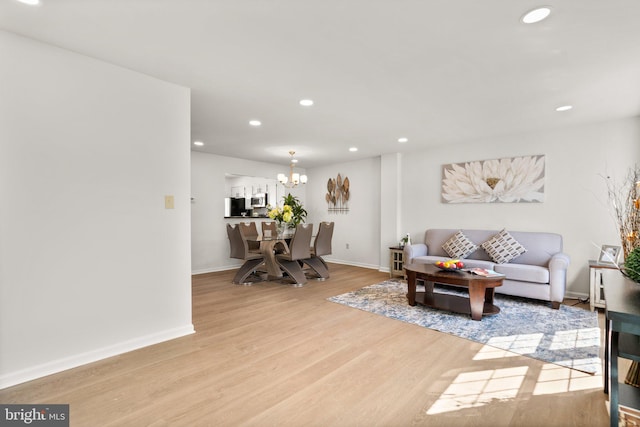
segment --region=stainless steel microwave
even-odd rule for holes
[[[255,208],[258,207],[266,207],[266,203],[267,203],[265,194],[256,194],[251,197],[251,206]]]

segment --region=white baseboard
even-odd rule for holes
[[[585,299],[589,298],[589,294],[588,293],[572,292],[566,292],[565,294],[565,298],[574,299]]]
[[[203,269],[192,270],[192,275],[204,274],[209,273],[215,272],[226,271],[240,268],[243,264],[239,264],[237,265],[225,266],[213,268],[209,268]]]
[[[163,331],[129,340],[106,347],[67,357],[17,371],[8,373],[0,376],[0,389],[5,388],[49,375],[114,356],[145,347],[191,334],[195,332],[192,323],[184,326]]]
[[[336,259],[331,258],[327,257],[323,257],[325,260],[327,262],[345,265],[347,265],[365,268],[378,270],[379,266],[377,265],[361,263]]]

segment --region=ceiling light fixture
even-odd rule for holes
[[[35,6],[40,4],[40,0],[17,0],[21,3],[32,6]]]
[[[255,126],[256,127],[261,125],[261,122],[258,120],[250,120],[249,123],[251,126]]]
[[[545,19],[549,16],[551,12],[551,8],[547,6],[543,6],[545,7],[540,7],[532,10],[526,13],[521,19],[522,22],[526,24],[531,24],[539,22]]]
[[[193,144],[197,146],[202,146],[205,144],[201,141],[194,141]]]
[[[358,148],[356,147],[353,147],[349,148],[349,151],[352,152],[357,152],[358,150]]]
[[[399,144],[400,143],[404,143],[408,142],[408,138],[404,137],[402,137],[398,139]]]
[[[314,103],[314,101],[310,99],[303,99],[299,101],[300,105],[305,106],[312,106]]]
[[[291,157],[290,166],[289,177],[282,173],[277,174],[277,180],[287,188],[291,188],[295,187],[299,184],[307,184],[307,175],[301,175],[298,173],[294,173],[294,164],[297,163],[297,160],[293,158],[295,151],[288,151]]]
[[[556,111],[561,112],[567,111],[572,109],[574,107],[570,105],[565,105],[556,108]]]

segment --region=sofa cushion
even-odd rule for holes
[[[522,264],[507,263],[509,264],[499,264],[495,266],[494,271],[505,274],[506,279],[520,281],[535,283],[548,284],[550,279],[549,270],[544,267]]]
[[[442,247],[449,256],[453,258],[465,258],[474,251],[479,247],[466,237],[462,231],[458,231],[455,235],[448,240]]]
[[[506,263],[522,254],[527,250],[504,229],[480,246],[482,247],[496,263],[501,264]]]
[[[493,270],[495,265],[496,265],[493,261],[489,261],[472,259],[463,259],[462,261],[464,264],[464,269],[479,268],[491,270]]]

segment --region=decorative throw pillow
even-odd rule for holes
[[[524,253],[527,251],[517,240],[504,229],[481,245],[489,255],[496,263],[501,264],[506,263]]]
[[[465,258],[473,252],[479,247],[466,237],[462,231],[458,231],[455,235],[450,238],[442,247],[445,252],[452,258]]]

